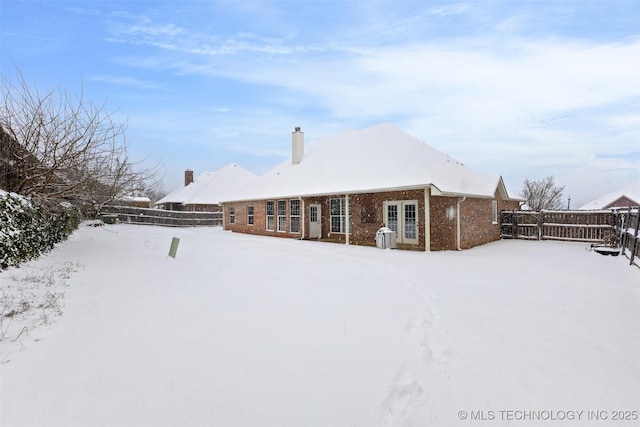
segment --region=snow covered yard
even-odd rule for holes
[[[602,425],[638,426],[640,399],[640,272],[623,257],[605,257],[585,250],[585,244],[550,242],[503,241],[461,252],[408,252],[236,234],[215,229],[174,229],[144,226],[121,225],[99,228],[82,226],[69,240],[38,261],[0,273],[0,287],[46,296],[43,286],[60,295],[57,314],[43,322],[22,312],[7,329],[0,356],[0,426],[341,426]],[[176,260],[166,256],[173,235],[181,238]],[[13,339],[26,324],[28,331]]]

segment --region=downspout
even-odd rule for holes
[[[428,252],[430,251],[430,198],[430,187],[426,187],[424,190],[424,198],[425,214],[424,225],[425,229],[424,233],[425,239],[425,251]]]
[[[460,216],[460,204],[466,200],[466,196],[462,196],[464,197],[459,198],[457,202],[456,217],[457,215],[456,222],[456,247],[459,252],[461,249],[460,244],[461,246],[461,237]]]

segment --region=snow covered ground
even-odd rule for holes
[[[502,241],[462,252],[427,253],[389,250],[233,234],[216,229],[174,229],[144,226],[118,225],[98,228],[82,226],[72,237],[40,260],[0,273],[0,288],[6,301],[31,301],[29,310],[16,310],[2,325],[0,426],[463,426],[480,425],[631,426],[640,424],[640,271],[624,258],[597,255],[578,243]],[[167,256],[172,236],[181,238],[176,260]]]

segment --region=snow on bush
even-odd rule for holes
[[[0,269],[10,266],[16,266],[25,261],[33,259],[53,248],[55,244],[64,240],[77,228],[80,220],[80,214],[69,204],[63,204],[52,206],[46,206],[34,203],[28,199],[17,194],[0,191]]]

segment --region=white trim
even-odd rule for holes
[[[309,238],[322,238],[322,205],[319,203],[309,203],[309,219],[310,223],[309,232]],[[316,230],[312,230],[312,224],[318,224],[319,227],[318,234],[313,234],[312,236],[312,231],[315,233]],[[313,221],[313,217],[311,215],[311,211],[312,207],[316,209],[316,221]]]
[[[301,226],[302,216],[300,211],[301,207],[301,202],[299,198],[294,199],[289,199],[288,204],[289,213],[288,211],[289,223],[289,232],[293,234],[301,234]],[[297,217],[298,221],[298,231],[292,231],[293,221],[293,217]],[[298,215],[293,215],[292,202],[298,202]]]
[[[254,226],[255,224],[255,205],[247,205],[247,219],[246,217],[247,226]],[[250,207],[253,212],[251,215],[249,213]],[[252,222],[250,223],[249,221],[249,217],[251,217]]]
[[[304,239],[305,237],[305,222],[306,218],[305,211],[305,204],[303,199],[302,198],[298,198],[300,201],[300,205],[301,213],[300,211],[301,223],[301,238]]]
[[[348,245],[350,244],[350,219],[349,221],[350,216],[349,201],[350,203],[349,195],[345,193],[345,218],[346,216],[345,223],[345,244]]]
[[[419,200],[388,200],[383,202],[383,221],[386,227],[392,228],[389,226],[388,209],[389,206],[397,206],[397,212],[398,218],[396,234],[397,239],[397,243],[406,244],[418,245],[420,232],[419,204]],[[406,238],[404,234],[406,230],[405,225],[405,213],[406,215],[405,207],[409,205],[415,205],[415,238]]]
[[[496,225],[499,224],[498,217],[498,201],[496,200],[492,200],[491,211],[491,217],[492,225]]]
[[[285,233],[287,232],[287,227],[288,227],[287,223],[288,201],[285,199],[281,199],[277,200],[275,214],[276,220],[275,229],[276,227],[276,232]],[[285,212],[284,210],[284,215],[280,215],[280,202],[284,202]],[[285,223],[284,224],[284,228],[282,231],[280,228],[280,218],[284,218]]]
[[[265,200],[265,231],[269,231],[274,232],[276,229],[276,201],[272,199],[268,200]],[[269,221],[268,204],[271,202],[273,205],[273,212],[271,216],[273,220],[273,228],[269,228]]]
[[[425,252],[430,252],[430,188],[426,187],[424,190],[424,203],[425,215],[424,224],[425,232],[424,230],[425,242]]]

